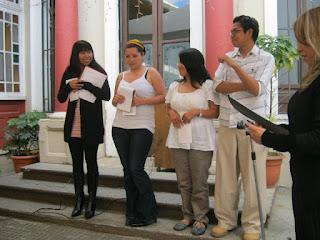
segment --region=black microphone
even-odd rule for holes
[[[246,129],[246,125],[244,121],[242,120],[238,122],[237,123],[237,127],[236,125],[237,129]]]

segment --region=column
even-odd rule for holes
[[[229,33],[232,26],[233,14],[233,0],[223,0],[225,1],[217,0],[206,0],[205,3],[205,13],[206,51],[206,65],[212,77],[213,77],[218,65],[217,57],[220,55],[232,50],[232,44],[230,40],[230,35]]]
[[[104,6],[106,1],[78,0],[78,13],[79,39],[88,41],[92,46],[94,53],[95,60],[105,69],[107,73],[109,78],[109,82],[114,79],[110,79],[110,71],[106,70],[105,59],[105,48],[109,48],[111,46],[105,44],[105,20],[106,16]],[[105,136],[105,144],[99,145],[98,152],[98,160],[103,159],[106,155],[106,144],[113,141],[111,139],[107,139],[107,141]],[[104,121],[112,121],[109,119],[109,115],[105,110],[105,105],[111,105],[110,102],[106,102],[103,106]],[[106,126],[104,131],[109,131]],[[111,34],[108,31],[106,34]],[[114,24],[116,22],[111,22]],[[108,59],[110,56],[108,54]]]
[[[39,135],[40,162],[59,164],[72,164],[71,157],[68,146],[63,140],[64,138],[63,129],[65,117],[65,113],[67,106],[67,102],[62,104],[58,102],[57,97],[60,85],[60,82],[64,71],[69,64],[70,57],[73,43],[78,39],[78,0],[56,0],[55,3],[55,113],[51,114],[49,118],[40,120],[39,123],[40,128]]]
[[[43,107],[43,101],[40,100],[43,99],[43,94],[42,87],[43,89],[42,73],[43,69],[42,68],[42,23],[42,9],[41,0],[34,0],[30,2],[32,3],[28,3],[25,0],[25,4],[29,4],[30,10],[30,28],[28,32],[30,39],[30,49],[25,51],[29,51],[30,61],[29,65],[30,67],[30,79],[26,79],[26,81],[30,81],[26,88],[31,88],[27,92],[27,97],[31,100],[27,109],[37,110],[42,111]]]
[[[114,95],[115,82],[117,77],[119,73],[119,56],[120,46],[119,31],[122,29],[119,29],[120,24],[119,21],[119,1],[111,0],[106,0],[104,5],[105,13],[105,24],[104,28],[105,40],[105,64],[106,70],[108,74],[109,82],[110,87],[112,96]],[[105,105],[106,113],[105,136],[106,152],[108,156],[117,156],[117,152],[115,146],[113,142],[111,131],[112,127],[112,122],[114,118],[116,110],[114,106],[110,102]]]
[[[68,66],[71,53],[71,49],[73,44],[78,38],[78,0],[67,0],[69,1],[61,0],[56,0],[55,3],[55,89],[56,87],[55,96],[58,93],[62,76],[65,69]],[[67,103],[61,104],[55,99],[55,112],[62,112],[66,111]]]
[[[104,54],[105,43],[104,28],[104,20],[105,16],[104,7],[104,1],[80,0],[78,0],[78,21],[79,39],[88,41],[92,45],[94,52],[95,60],[104,68],[104,59],[105,61]]]

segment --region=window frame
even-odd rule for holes
[[[0,0],[0,10],[11,14],[17,15],[19,19],[18,27],[19,35],[18,33],[19,53],[19,79],[20,87],[19,92],[0,92],[0,100],[25,100],[26,96],[25,95],[25,85],[24,66],[25,62],[24,61],[24,28],[25,24],[24,17],[24,10],[23,8],[24,4],[24,0],[19,0],[19,3],[16,3],[5,0]],[[13,49],[11,49],[11,53],[13,53]],[[13,68],[13,61],[12,64],[12,70]],[[5,50],[2,51],[5,52]]]

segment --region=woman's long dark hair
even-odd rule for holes
[[[180,63],[184,65],[190,77],[191,83],[191,84],[194,88],[198,88],[198,84],[202,85],[202,83],[211,78],[205,66],[205,61],[203,56],[201,52],[198,50],[194,48],[189,48],[184,50],[183,50],[179,53],[179,57]],[[182,82],[186,81],[186,79],[185,78],[181,80]]]
[[[82,72],[83,68],[79,60],[79,53],[82,51],[92,51],[93,57],[93,58],[89,66],[99,71],[101,71],[102,67],[96,62],[94,56],[93,49],[90,43],[84,40],[79,40],[74,43],[72,49],[69,66],[67,67],[67,71],[70,71],[74,73],[78,76],[80,76]]]

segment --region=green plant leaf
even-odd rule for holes
[[[40,119],[46,118],[46,114],[42,112],[33,111],[31,112],[27,112],[23,114],[16,118],[9,120],[5,129],[5,144],[4,149],[8,151],[12,155],[31,155],[38,151],[38,140],[39,126],[38,124]]]
[[[270,53],[274,56],[275,60],[275,69],[274,74],[278,79],[278,71],[282,69],[289,71],[293,69],[295,63],[299,58],[299,54],[295,46],[290,41],[287,36],[276,36],[264,35],[260,35],[256,41],[256,45],[260,48]],[[273,88],[270,92],[270,102],[269,120],[275,121],[275,116],[273,116],[273,112],[272,110],[273,106],[274,92]]]

